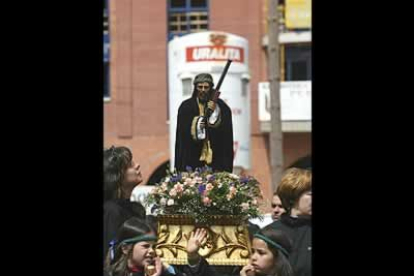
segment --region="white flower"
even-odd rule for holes
[[[167,206],[171,206],[174,205],[174,199],[169,199],[167,203]]]
[[[209,191],[213,189],[215,187],[210,183],[209,182],[206,186],[206,190]]]
[[[229,177],[233,179],[238,180],[239,178],[239,176],[234,174],[229,174]]]
[[[161,206],[165,206],[167,203],[167,199],[165,198],[161,198],[160,202]]]
[[[249,207],[249,203],[242,203],[240,206],[242,207],[242,211],[243,209],[244,211],[248,209]]]

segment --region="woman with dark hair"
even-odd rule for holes
[[[252,243],[252,254],[250,258],[250,263],[242,268],[240,272],[240,276],[256,276],[260,275],[283,276],[294,276],[293,271],[288,259],[291,251],[291,244],[287,236],[282,231],[275,229],[265,229],[255,233]]]
[[[126,147],[112,147],[104,150],[103,167],[104,165],[104,227],[103,232],[104,240],[103,253],[106,254],[110,241],[114,238],[117,231],[123,222],[132,217],[145,218],[145,208],[139,203],[130,201],[132,190],[143,181],[142,175],[140,169],[140,165],[134,162],[131,151]]]

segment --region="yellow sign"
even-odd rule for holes
[[[311,28],[311,0],[286,0],[285,17],[286,26],[288,29],[305,28]]]

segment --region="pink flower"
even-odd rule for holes
[[[174,185],[174,187],[177,193],[179,193],[179,194],[183,192],[183,186],[179,181],[178,183]]]
[[[206,191],[209,191],[213,189],[215,187],[210,183],[209,182],[206,186]]]
[[[204,197],[203,200],[203,202],[205,206],[210,206],[212,201],[212,200],[207,197]]]
[[[176,197],[177,196],[177,192],[175,188],[174,188],[170,190],[169,195],[172,197]]]

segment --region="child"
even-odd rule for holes
[[[163,269],[161,261],[156,255],[153,247],[157,239],[154,230],[143,220],[134,217],[125,221],[119,229],[116,240],[111,242],[105,265],[105,272],[110,276],[163,276],[168,275],[168,272]]]
[[[290,242],[285,234],[280,230],[268,228],[270,229],[264,229],[255,234],[252,243],[252,253],[249,264],[243,267],[240,272],[240,276],[258,276],[262,275],[281,276],[293,276],[292,268],[288,260],[291,248]]]

